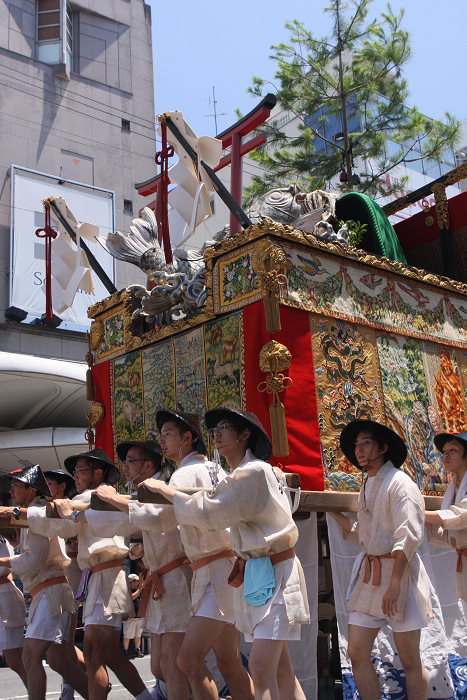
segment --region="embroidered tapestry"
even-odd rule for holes
[[[322,457],[326,489],[359,491],[361,486],[361,472],[347,460],[340,449],[339,442],[340,433],[348,422],[357,419],[369,419],[384,423],[384,409],[374,329],[317,314],[310,314],[310,320],[318,412],[318,420],[322,450]]]
[[[289,262],[286,270],[287,278],[287,288],[281,295],[281,303],[298,307],[374,327],[428,340],[439,339],[450,345],[467,347],[467,311],[464,299],[427,285],[410,281],[382,270],[373,272],[363,265],[288,244],[282,247]]]
[[[115,445],[119,442],[129,440],[141,441],[145,439],[144,412],[142,381],[141,352],[137,351],[116,359],[110,365],[113,370],[113,380],[110,384],[114,386],[113,399],[114,433]]]
[[[442,495],[446,489],[448,481],[443,465],[442,455],[435,449],[433,437],[440,432],[455,432],[466,430],[464,401],[455,349],[448,347],[395,335],[386,336],[378,338],[378,351],[381,370],[387,424],[402,436],[408,447],[408,458],[402,467],[414,480],[423,493],[437,493]]]

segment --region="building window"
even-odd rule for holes
[[[123,208],[124,212],[129,213],[133,213],[133,209],[132,202],[131,200],[124,199],[123,204]]]
[[[123,119],[122,120],[122,126],[121,124],[122,131],[129,132],[130,132],[130,121]]]
[[[38,0],[38,6],[37,29],[37,59],[45,63],[52,64],[60,63],[60,4],[61,0]]]
[[[38,0],[37,7],[37,60],[52,65],[66,62],[69,70],[73,70],[72,58],[73,54],[73,13],[66,0]],[[65,15],[65,22],[63,26],[62,19]]]
[[[211,199],[210,197],[210,205],[211,215],[214,215],[215,213],[215,200],[213,196]]]
[[[65,41],[66,57],[66,62],[70,73],[73,69],[73,14],[70,7],[68,3],[66,3],[66,37]]]

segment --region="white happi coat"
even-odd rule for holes
[[[36,586],[50,579],[66,575],[66,569],[71,561],[66,554],[63,540],[54,533],[48,535],[42,530],[35,532],[29,527],[21,530],[19,553],[10,558],[11,568],[21,579],[25,591],[30,591]],[[44,595],[46,596],[50,615],[55,617],[66,611],[73,612],[75,608],[72,591],[68,583],[52,585],[43,589],[34,596],[29,609],[28,622],[32,621],[38,604]],[[46,509],[36,507],[39,502],[36,498],[28,508],[28,520],[35,511]]]
[[[398,613],[390,619],[401,621],[407,593],[409,574],[412,581],[415,595],[420,607],[426,609],[428,617],[432,617],[430,583],[423,563],[416,550],[424,539],[424,507],[419,489],[409,476],[394,467],[391,461],[387,461],[373,478],[371,491],[365,504],[364,488],[359,494],[358,509],[358,521],[353,524],[350,533],[342,532],[344,539],[363,547],[368,555],[394,554],[398,551],[403,551],[409,563],[401,583],[401,590],[397,605]],[[394,559],[380,559],[381,567],[381,585],[373,585],[373,574],[374,564],[371,565],[371,575],[369,583],[364,583],[365,561],[361,565],[358,579],[347,606],[350,611],[360,611],[379,618],[384,618],[382,610],[382,599],[390,584],[394,563]]]
[[[123,559],[127,556],[128,548],[125,544],[122,536],[113,534],[106,537],[96,536],[91,529],[91,524],[105,523],[110,516],[120,515],[120,522],[128,518],[122,513],[111,513],[89,510],[85,511],[86,522],[75,523],[71,520],[46,518],[45,507],[37,507],[28,509],[28,521],[30,531],[43,533],[50,536],[57,535],[64,538],[78,536],[78,554],[77,561],[80,569],[84,571],[98,564],[114,560]],[[89,580],[88,595],[84,604],[83,619],[93,612],[99,593],[102,595],[104,614],[108,616],[113,614],[134,615],[134,608],[124,568],[114,567],[92,574]],[[73,498],[73,502],[80,503],[90,503],[92,490],[88,489]],[[116,527],[112,533],[118,532]]]
[[[143,536],[144,558],[151,571],[156,571],[175,560],[186,556],[182,543],[173,507],[168,505],[155,506],[151,504],[142,504],[137,501],[129,501],[129,516],[123,513],[105,512],[105,519],[89,519],[91,531],[97,536],[106,537],[114,533],[127,537],[141,531]],[[191,571],[187,564],[162,576],[161,581],[166,591],[159,600],[154,600],[151,594],[145,616],[146,626],[153,633],[185,631],[190,615],[190,593]],[[162,515],[166,529],[165,532],[153,531],[155,520]],[[88,514],[95,511],[87,511]]]
[[[210,582],[220,611],[225,614],[234,607],[233,602],[233,588],[228,585],[228,577],[235,561],[233,557],[216,560],[194,571],[191,589],[191,614],[195,613],[207,586]],[[208,556],[232,549],[229,534],[225,528],[214,531],[209,531],[191,523],[180,523],[180,535],[187,557],[193,562]],[[212,483],[208,468],[213,466],[205,457],[194,450],[184,458],[170,479],[169,485],[175,488],[183,488],[196,487],[212,489]],[[161,506],[152,506],[153,521],[147,525],[155,533],[167,532],[168,528],[177,522],[173,507]],[[225,478],[225,473],[222,469],[217,473],[220,480]]]
[[[0,617],[6,630],[19,627],[24,629],[26,618],[26,609],[24,597],[20,590],[16,587],[11,580],[7,583],[0,585]],[[14,551],[10,544],[2,537],[0,537],[0,557],[6,557],[10,558],[14,555]],[[0,577],[11,573],[10,569],[6,567],[0,567]]]
[[[442,505],[442,509],[436,512],[443,522],[442,528],[431,524],[427,525],[429,541],[439,546],[451,547],[456,550],[467,549],[467,472],[463,478],[458,489],[456,491],[455,478],[451,479],[445,494]],[[461,572],[456,572],[456,580],[457,596],[467,602],[467,557],[461,555]]]
[[[196,527],[210,532],[230,528],[230,538],[234,551],[244,559],[259,558],[282,552],[294,546],[298,538],[298,530],[292,518],[289,501],[271,466],[255,457],[248,449],[244,458],[235,471],[220,482],[212,496],[205,493],[200,493],[187,500],[175,495],[174,499],[175,513],[179,523]],[[244,586],[234,589],[234,604],[237,628],[244,633],[252,634],[255,627],[268,613],[280,589],[283,594],[289,624],[297,623],[306,624],[310,622],[305,580],[299,560],[295,557],[275,565],[275,586],[272,598],[264,605],[254,606],[242,599]]]

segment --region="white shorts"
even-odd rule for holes
[[[290,624],[288,619],[284,600],[281,588],[277,594],[274,602],[271,606],[270,612],[257,624],[253,631],[253,635],[244,634],[245,642],[252,642],[256,639],[264,639],[278,641],[299,641],[301,637],[301,625],[297,623]]]
[[[25,639],[35,639],[49,641],[56,644],[60,644],[68,640],[71,615],[70,611],[64,612],[55,617],[51,617],[46,596],[44,594],[35,610],[32,622],[27,627]]]
[[[99,625],[110,626],[120,630],[122,623],[122,614],[105,615],[101,593],[99,593],[92,613],[84,618],[84,628],[88,625]]]
[[[0,618],[0,650],[4,651],[5,650],[20,648],[23,646],[24,638],[24,626],[8,629],[6,629],[2,620]]]
[[[235,625],[235,614],[233,608],[223,613],[219,609],[211,583],[209,583],[206,588],[195,612],[193,616],[202,617],[218,620],[225,622],[228,624]]]
[[[140,623],[143,621],[138,618],[135,618],[123,621],[123,637],[130,640],[134,638],[139,638],[141,635]]]
[[[415,595],[412,582],[409,575],[409,581],[406,602],[404,608],[403,619],[399,622],[382,618],[378,618],[366,613],[355,611],[349,613],[349,617],[348,624],[354,625],[367,628],[380,628],[387,625],[391,628],[393,632],[405,632],[422,629],[427,626],[427,616],[425,612],[419,608]]]

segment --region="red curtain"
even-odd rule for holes
[[[103,404],[105,410],[104,419],[95,427],[95,446],[102,448],[111,459],[114,460],[114,452],[112,422],[110,378],[110,362],[106,362],[92,366],[92,374],[95,390],[95,401]]]
[[[305,490],[324,490],[324,482],[319,433],[316,395],[309,315],[306,311],[280,306],[280,313],[282,330],[272,336],[265,332],[264,306],[261,302],[244,307],[246,387],[247,408],[256,414],[270,435],[269,406],[273,397],[269,394],[259,392],[256,386],[268,376],[259,369],[259,354],[263,345],[273,339],[285,345],[292,354],[292,362],[289,370],[283,373],[293,380],[292,386],[281,394],[280,398],[285,407],[289,446],[289,457],[271,457],[271,464],[281,464],[287,471],[300,474],[301,480],[301,488]]]

